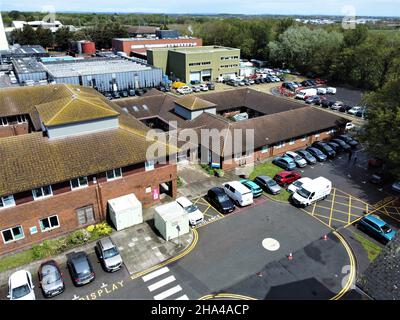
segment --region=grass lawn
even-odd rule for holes
[[[34,260],[33,255],[32,249],[21,252],[0,259],[0,272],[2,272],[19,266],[28,264]]]
[[[373,242],[361,235],[356,232],[353,232],[354,238],[361,243],[368,255],[368,260],[369,258],[370,262],[373,262],[379,254],[381,252],[382,248]]]
[[[257,176],[262,175],[266,175],[271,177],[272,178],[278,173],[282,171],[283,171],[283,169],[275,165],[270,162],[266,162],[256,166],[252,173],[250,174],[249,179],[252,180]],[[280,194],[276,195],[267,194],[270,198],[281,201],[288,201],[290,194],[288,191],[282,188]]]

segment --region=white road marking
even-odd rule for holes
[[[189,300],[189,299],[187,295],[182,295],[184,296],[181,296],[174,300]]]
[[[101,286],[101,288],[103,288],[107,286],[109,284],[105,284],[104,281]]]
[[[164,278],[164,279],[157,282],[149,286],[148,287],[149,291],[151,292],[160,288],[170,283],[175,281],[177,279],[173,276],[168,276],[170,277]]]
[[[179,285],[176,286],[171,288],[155,296],[154,297],[155,300],[162,300],[169,297],[178,292],[182,290],[181,286]]]
[[[162,268],[157,270],[153,272],[142,277],[143,281],[146,282],[159,276],[168,272],[169,272],[169,268],[168,267],[164,267]]]
[[[78,297],[75,293],[74,296],[72,300],[76,300],[79,299],[79,295]]]

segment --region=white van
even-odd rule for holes
[[[229,197],[234,201],[234,203],[243,207],[244,206],[251,205],[253,202],[253,195],[251,190],[246,187],[241,183],[238,181],[233,181],[225,183],[223,185],[224,190]]]
[[[298,91],[296,95],[296,99],[299,99],[304,100],[308,97],[317,95],[317,89],[309,88],[311,89],[305,89]]]
[[[189,216],[189,223],[192,227],[193,226],[197,225],[203,222],[204,218],[204,217],[203,213],[199,210],[197,206],[191,202],[188,198],[184,197],[180,197],[176,199],[176,201],[185,211]]]
[[[326,198],[330,194],[332,187],[331,181],[323,177],[318,177],[309,182],[302,185],[300,189],[296,190],[296,191],[291,198],[292,202],[296,205],[304,206],[305,207],[313,203]]]

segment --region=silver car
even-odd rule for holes
[[[57,264],[53,259],[49,261],[45,262],[40,266],[38,273],[41,288],[44,296],[48,298],[61,294],[65,289],[64,281],[63,280],[63,276]]]
[[[258,185],[264,190],[275,195],[280,193],[281,189],[281,187],[277,184],[275,180],[268,176],[257,176],[254,180],[254,182]]]
[[[113,272],[119,270],[122,266],[122,258],[119,252],[117,247],[110,238],[106,238],[99,240],[96,244],[95,250],[97,254],[99,259],[103,266],[106,271]]]

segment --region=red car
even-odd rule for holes
[[[299,172],[295,171],[282,171],[274,176],[274,180],[281,186],[285,187],[295,181],[301,178],[301,174]]]

